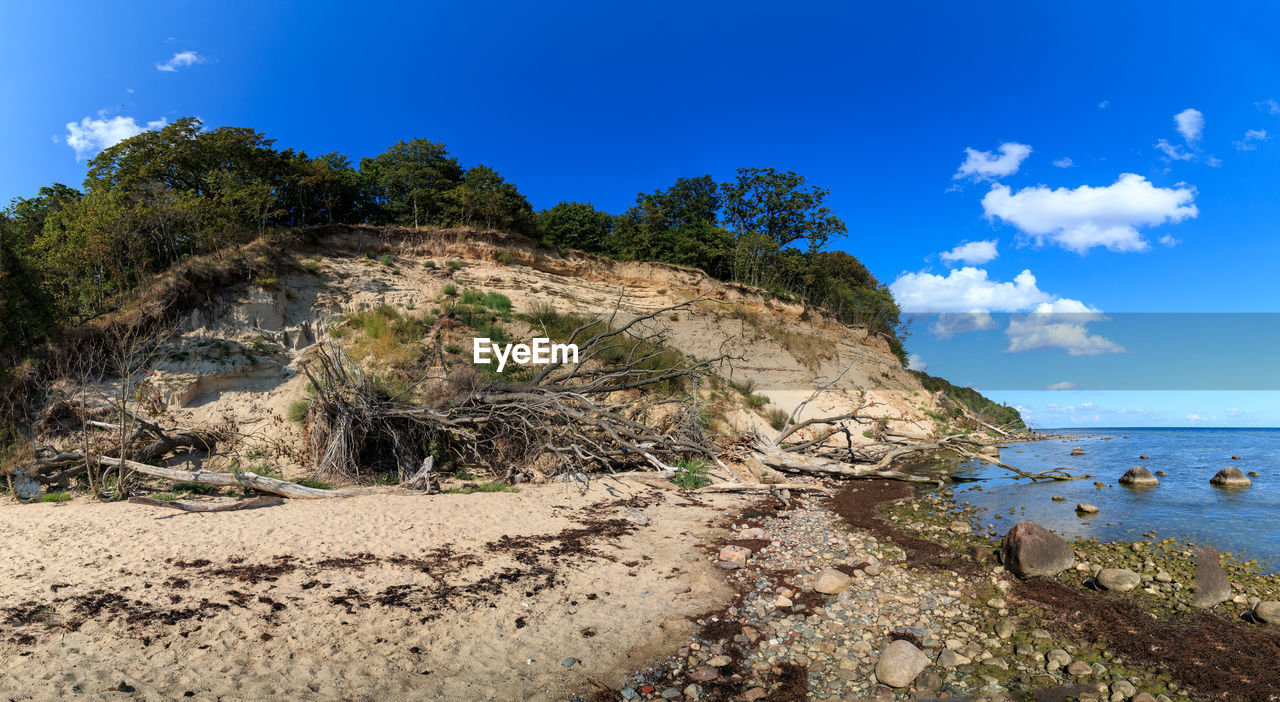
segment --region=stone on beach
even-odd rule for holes
[[[1078,503],[1075,508],[1076,512],[1086,514],[1095,514],[1099,512],[1099,508],[1095,505],[1084,503]]]
[[[1119,484],[1132,485],[1158,485],[1159,481],[1148,469],[1142,466],[1135,466],[1127,471],[1119,480]]]
[[[1032,522],[1021,522],[1009,530],[1002,543],[1003,564],[1009,571],[1022,578],[1055,575],[1071,567],[1075,561],[1073,549],[1065,540],[1039,525]]]
[[[1251,481],[1243,472],[1231,465],[1220,470],[1210,481],[1211,484],[1230,487],[1243,487],[1251,485]]]
[[[1199,608],[1210,608],[1228,599],[1231,595],[1231,585],[1220,563],[1220,553],[1215,547],[1206,546],[1197,550],[1194,587],[1195,591],[1191,601],[1192,605]]]
[[[718,557],[720,566],[727,569],[735,569],[745,566],[751,553],[749,549],[736,546],[726,546],[720,550]]]
[[[814,590],[820,593],[831,595],[835,595],[839,594],[849,587],[852,582],[852,578],[848,575],[832,568],[824,568],[815,579]]]
[[[1276,624],[1280,623],[1280,602],[1274,601],[1260,601],[1253,607],[1253,614],[1254,618],[1264,623],[1271,624]]]
[[[900,688],[909,686],[915,679],[930,663],[929,658],[919,649],[910,642],[903,640],[896,640],[889,644],[880,654],[875,670],[877,679],[882,683],[891,687]]]
[[[1095,583],[1107,590],[1122,592],[1130,591],[1137,587],[1142,581],[1141,576],[1132,570],[1120,568],[1105,568],[1099,570],[1095,577]]]

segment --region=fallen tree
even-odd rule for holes
[[[578,346],[577,359],[556,358],[525,382],[513,383],[500,376],[484,382],[453,383],[454,396],[445,403],[433,405],[380,396],[371,378],[334,343],[322,341],[313,361],[303,368],[315,391],[306,420],[306,451],[317,475],[346,480],[362,480],[369,467],[363,459],[374,446],[393,456],[401,481],[423,482],[420,467],[429,448],[442,452],[457,464],[485,471],[507,481],[518,471],[536,467],[543,475],[644,465],[671,474],[681,457],[694,456],[717,462],[717,449],[704,435],[697,405],[697,382],[728,356],[695,360],[671,349],[665,328],[653,323],[658,317],[688,308],[707,298],[700,297],[622,320],[619,298],[611,313],[583,321],[561,342]]]

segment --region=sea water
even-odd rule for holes
[[[1013,443],[1001,451],[1001,460],[1029,473],[1061,468],[1074,475],[1093,474],[1097,477],[1080,480],[1036,482],[1014,480],[1006,469],[977,460],[947,471],[965,481],[953,485],[957,503],[969,502],[982,510],[978,519],[984,528],[991,523],[1000,535],[1019,521],[1034,521],[1066,537],[1096,537],[1103,541],[1136,541],[1153,529],[1157,539],[1176,537],[1262,561],[1267,572],[1280,572],[1280,429],[1190,428],[1091,428],[1089,438]],[[1243,472],[1258,471],[1248,488],[1218,488],[1208,482],[1221,468],[1234,465]],[[1165,473],[1157,487],[1128,487],[1117,482],[1128,469],[1138,465]],[[1095,504],[1100,512],[1090,515],[1076,514],[1077,503]],[[1081,429],[1058,429],[1046,433],[1077,434]],[[1084,455],[1069,455],[1078,446]],[[1094,481],[1104,482],[1106,487],[1096,488]],[[923,467],[912,472],[929,472]]]

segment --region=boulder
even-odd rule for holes
[[[19,500],[23,502],[37,502],[40,498],[40,490],[41,486],[37,478],[25,469],[15,469],[10,474],[10,479],[14,490]]]
[[[1149,456],[1145,455],[1140,455],[1139,458],[1141,460],[1149,460]]]
[[[1083,514],[1095,514],[1099,512],[1099,508],[1095,505],[1084,503],[1078,503],[1075,508],[1076,512]]]
[[[767,532],[764,529],[757,527],[742,530],[739,534],[740,539],[757,540],[764,540],[768,538]]]
[[[1131,485],[1139,485],[1143,486],[1150,485],[1159,485],[1159,480],[1149,470],[1141,466],[1135,466],[1127,471],[1119,480],[1120,484]]]
[[[852,578],[848,575],[833,568],[823,568],[815,580],[814,590],[820,593],[831,595],[839,594],[848,588],[852,582]]]
[[[937,664],[943,668],[953,668],[971,663],[971,659],[951,650],[945,650],[938,655]]]
[[[988,445],[980,448],[978,452],[981,455],[999,458],[1000,453],[1000,447],[993,445]]]
[[[1260,473],[1256,471],[1249,471],[1247,475],[1252,478],[1253,477],[1260,477]]]
[[[1280,624],[1280,602],[1274,601],[1259,601],[1253,609],[1253,614],[1254,618],[1264,623],[1273,624]]]
[[[729,569],[735,569],[745,566],[748,558],[751,554],[750,550],[746,548],[735,546],[726,546],[720,550],[718,557],[720,566]]]
[[[882,683],[891,687],[902,688],[909,686],[915,679],[929,664],[929,658],[917,647],[905,640],[896,640],[891,643],[881,652],[875,668],[877,679]]]
[[[1210,481],[1211,484],[1228,487],[1245,487],[1251,485],[1251,481],[1243,472],[1231,465],[1220,470]]]
[[[1132,570],[1120,568],[1105,568],[1099,570],[1095,577],[1095,583],[1103,589],[1122,592],[1130,591],[1137,587],[1142,581],[1140,575]]]
[[[1237,455],[1232,455],[1230,460],[1239,461],[1243,459],[1241,457]]]
[[[1075,560],[1073,551],[1068,542],[1041,526],[1032,522],[1021,522],[1009,530],[1002,543],[1003,564],[1009,571],[1022,578],[1055,575],[1071,567]]]
[[[949,530],[954,533],[961,534],[967,534],[972,533],[972,527],[968,522],[960,521],[955,521],[949,524]]]
[[[1231,585],[1220,563],[1220,552],[1212,546],[1205,546],[1197,550],[1194,586],[1195,591],[1191,601],[1192,605],[1199,608],[1210,608],[1228,599],[1231,595]]]

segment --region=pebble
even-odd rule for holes
[[[571,668],[578,663],[576,658],[572,657],[569,657],[564,659],[561,663],[563,667],[567,668]]]

